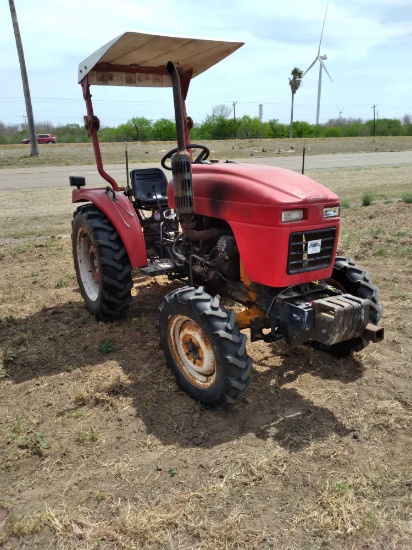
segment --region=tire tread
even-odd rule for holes
[[[168,293],[158,308],[159,314],[158,327],[160,335],[160,345],[165,354],[167,364],[175,375],[177,383],[193,398],[205,404],[215,406],[235,403],[241,398],[251,383],[250,373],[253,361],[246,353],[246,336],[241,334],[234,321],[234,313],[221,306],[219,296],[212,296],[205,292],[203,288],[184,287]],[[193,318],[209,334],[215,353],[217,368],[221,370],[220,383],[205,390],[190,382],[175,363],[168,343],[168,323],[173,311],[181,311]]]
[[[72,239],[73,255],[77,278],[87,308],[100,321],[113,321],[125,316],[131,301],[131,290],[133,286],[130,261],[125,247],[117,231],[104,213],[93,204],[87,204],[79,207],[73,214],[72,227]],[[96,301],[91,301],[83,288],[77,262],[77,231],[82,227],[88,232],[92,239],[99,258],[101,273],[100,272],[101,287]]]

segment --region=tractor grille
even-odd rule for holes
[[[172,169],[174,185],[175,208],[178,214],[184,214],[188,213],[190,214],[194,212],[193,202],[192,176],[190,158],[186,151],[184,152],[179,152],[172,156]]]
[[[289,249],[287,269],[287,274],[292,274],[315,270],[327,267],[331,264],[334,247],[336,228],[329,228],[325,229],[303,232],[291,233],[289,241]]]

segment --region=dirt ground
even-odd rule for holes
[[[176,286],[165,278],[148,279],[135,272],[134,298],[128,318],[113,324],[97,323],[84,308],[74,275],[69,238],[46,230],[42,238],[20,238],[3,245],[0,254],[0,546],[6,549],[130,549],[134,548],[209,549],[324,549],[401,550],[412,547],[412,473],[411,450],[412,422],[412,286],[412,204],[384,201],[367,207],[353,206],[343,209],[340,253],[351,257],[368,270],[381,291],[385,340],[347,359],[338,360],[307,347],[257,342],[247,346],[254,361],[253,382],[245,397],[236,405],[215,409],[199,406],[177,387],[157,343],[156,310],[164,295]]]

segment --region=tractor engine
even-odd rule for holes
[[[143,217],[141,210],[139,213],[140,220],[142,227],[148,258],[162,257],[164,249],[174,241],[178,232],[178,226],[175,213],[169,209],[160,209],[158,210],[153,210],[150,216]]]
[[[228,224],[222,220],[205,217],[196,216],[191,225],[195,227],[190,230],[186,229],[182,235],[181,250],[189,262],[189,266],[194,282],[200,285],[204,285],[217,292],[222,290],[222,286],[226,288],[232,283],[239,280],[240,264],[239,253],[235,239]]]
[[[234,237],[229,235],[224,235],[219,237],[214,247],[209,255],[203,259],[197,254],[193,256],[194,264],[192,267],[193,281],[211,288],[216,291],[228,282],[231,282],[239,279],[239,256]]]

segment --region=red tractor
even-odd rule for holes
[[[100,321],[112,321],[125,316],[131,299],[132,269],[138,268],[148,276],[167,274],[169,278],[186,281],[187,285],[168,293],[160,305],[158,326],[161,346],[179,385],[192,397],[205,404],[216,405],[236,402],[249,387],[252,361],[246,351],[247,337],[240,331],[249,328],[252,341],[285,339],[288,344],[307,344],[336,355],[343,355],[363,349],[370,341],[377,342],[383,339],[383,328],[378,326],[382,311],[378,301],[378,288],[371,283],[369,275],[350,259],[336,256],[340,221],[340,201],[334,193],[307,177],[281,168],[243,163],[209,161],[209,148],[190,142],[191,119],[187,116],[185,101],[191,79],[237,50],[243,43],[174,37],[128,32],[109,42],[79,65],[79,78],[87,108],[85,125],[93,144],[98,171],[108,183],[107,187],[85,188],[85,178],[70,176],[74,203],[84,203],[75,212],[72,227],[73,255],[78,282],[87,308]],[[133,169],[130,173],[130,184],[122,187],[104,171],[98,140],[99,120],[93,113],[90,85],[173,87],[178,146],[161,158],[162,168],[173,172],[170,182],[160,168]],[[235,311],[223,306],[222,299],[233,301],[242,306]]]

